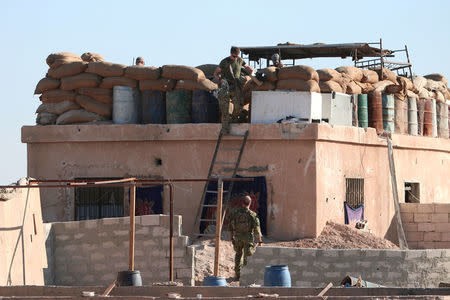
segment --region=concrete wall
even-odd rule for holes
[[[401,209],[402,220],[409,248],[416,249],[437,249],[450,248],[450,204],[435,203],[433,204],[406,203],[402,203],[400,207]]]
[[[105,218],[105,219],[56,223],[46,224],[47,238],[47,252],[51,258],[53,271],[46,275],[46,284],[74,286],[72,285],[109,285],[117,276],[117,272],[128,270],[129,218]],[[144,286],[155,282],[169,281],[169,216],[163,215],[136,216],[135,269],[140,271]],[[174,216],[174,281],[181,281],[188,286],[194,284],[194,247],[187,246],[189,237],[181,235],[181,216]]]
[[[365,179],[365,213],[373,232],[382,237],[387,236],[392,224],[393,212],[388,163],[386,140],[378,137],[375,130],[322,124],[232,124],[232,133],[241,133],[248,129],[249,136],[238,174],[245,176],[266,176],[268,199],[267,222],[269,236],[287,240],[303,237],[313,237],[319,235],[328,219],[344,223],[345,177],[360,177]],[[106,125],[26,126],[22,128],[22,142],[27,143],[28,161],[28,175],[42,179],[89,177],[188,178],[206,178],[221,124],[175,124],[159,125],[144,125]],[[393,143],[400,202],[404,202],[404,182],[411,181],[420,183],[421,198],[428,202],[449,202],[450,187],[447,181],[450,164],[450,140],[393,134]],[[183,216],[185,232],[191,235],[204,184],[198,183],[177,183],[174,191],[175,213]],[[66,189],[44,190],[41,194],[44,218],[46,222],[74,220],[73,191]],[[234,147],[240,144],[240,138],[225,137],[226,147]],[[168,213],[168,198],[166,193],[163,213]],[[222,156],[217,160],[230,161],[234,158]],[[161,164],[154,162],[160,158]]]
[[[40,285],[44,284],[44,270],[47,266],[44,243],[44,233],[42,229],[42,220],[39,189],[35,188],[29,189],[17,188],[15,189],[0,190],[0,286],[13,285]],[[27,185],[28,181],[23,179],[18,182],[19,185]]]
[[[363,280],[384,285],[390,287],[438,287],[440,282],[448,282],[450,278],[450,250],[371,250],[367,249],[345,250],[311,249],[275,247],[258,247],[254,255],[249,258],[248,263],[241,272],[241,285],[255,284],[263,284],[265,265],[288,265],[293,286],[310,287],[326,286],[330,282],[338,286],[342,279],[348,275],[356,277],[360,276]]]

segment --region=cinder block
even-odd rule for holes
[[[444,232],[446,233],[442,233],[441,237],[442,239],[442,241],[450,241],[450,232]]]
[[[301,287],[305,288],[309,287],[313,287],[311,282],[309,281],[295,281],[295,287]]]
[[[417,223],[422,223],[431,222],[431,214],[423,213],[414,213],[414,222]]]
[[[318,260],[317,260],[313,262],[313,265],[314,267],[318,267],[324,269],[328,269],[330,267],[330,263],[325,262]]]
[[[56,235],[56,240],[59,241],[65,241],[70,239],[71,237],[68,235]]]
[[[107,266],[106,265],[102,263],[103,264],[95,264],[94,266],[94,270],[97,271],[103,271],[107,269]]]
[[[136,230],[135,234],[138,235],[149,235],[150,232],[149,227],[141,227],[143,228],[138,228],[140,229]]]
[[[442,233],[446,232],[450,232],[450,223],[446,222],[447,223],[434,223],[435,227],[435,231],[438,232],[442,232]]]
[[[160,216],[158,215],[144,215],[146,216],[141,216],[141,222],[140,224],[144,226],[159,226],[160,224]]]
[[[186,254],[186,250],[184,249],[174,249],[173,256],[174,257],[184,257]],[[166,252],[166,257],[168,258],[170,256],[170,252],[168,249]]]
[[[293,260],[291,264],[297,267],[304,267],[309,265],[309,262],[305,260],[300,259],[298,260]],[[265,258],[264,261],[266,261]]]
[[[416,242],[407,241],[409,249],[418,249],[418,243]]]
[[[416,223],[403,223],[403,227],[405,231],[418,231],[418,224]]]
[[[116,279],[117,274],[111,273],[107,273],[101,276],[101,280],[104,282],[111,282]]]
[[[393,280],[401,278],[403,274],[400,272],[396,272],[390,271],[392,272],[388,272],[387,277],[389,280]]]
[[[333,263],[333,266],[336,268],[341,269],[345,269],[347,270],[351,268],[351,264],[346,262],[341,262],[337,263]]]
[[[116,225],[120,224],[120,218],[103,218],[105,219],[101,219],[103,220],[103,224],[106,225]]]
[[[303,277],[312,278],[321,276],[320,275],[320,274],[316,272],[308,271],[303,271],[302,274]]]
[[[280,248],[280,256],[283,257],[288,257],[292,258],[296,257],[296,252],[297,252],[295,248]]]
[[[363,250],[360,250],[355,249],[351,250],[342,250],[342,253],[344,257],[357,257],[361,256],[361,255],[363,252]]]
[[[331,279],[339,279],[337,278],[341,279],[343,279],[339,277],[343,277],[341,272],[325,272],[324,274],[326,278]]]
[[[129,235],[129,231],[127,230],[114,230],[113,233],[115,236],[122,236]]]
[[[401,214],[406,213],[414,213],[418,212],[418,208],[419,204],[417,203],[400,203],[400,210]]]
[[[441,204],[436,203],[432,206],[434,206],[434,212],[437,213],[450,213],[450,204],[445,203],[441,203]]]
[[[416,242],[423,241],[424,237],[424,232],[406,232],[406,237],[408,242],[409,241]]]
[[[183,269],[176,269],[176,278],[192,278],[194,275],[194,269],[192,268],[185,268]]]
[[[429,258],[438,258],[445,257],[446,253],[447,252],[440,250],[442,249],[433,249],[429,250],[426,250],[426,257]]]
[[[81,239],[86,235],[83,233],[78,233],[74,235],[74,239]]]
[[[418,211],[416,212],[421,213],[433,213],[434,209],[433,204],[418,204]]]
[[[301,256],[308,257],[316,257],[317,255],[317,250],[313,249],[303,249],[299,250],[301,251]]]
[[[440,242],[436,242],[436,248],[439,249],[450,249],[450,241],[438,241]]]
[[[121,224],[126,225],[130,226],[128,225],[130,225],[130,217],[122,217],[124,218],[120,218]],[[135,225],[136,223],[136,218],[135,220]]]
[[[425,257],[426,255],[425,251],[421,250],[406,250],[405,253],[405,258],[406,260],[410,259],[412,260]],[[410,243],[408,243],[408,246],[410,246]],[[417,245],[417,242],[416,243]]]
[[[103,242],[102,245],[103,248],[115,248],[115,244],[111,241],[106,241],[108,242]]]
[[[86,224],[84,224],[86,229],[94,229],[98,227],[98,223],[102,220],[98,221],[100,220],[88,220],[86,221],[82,221]]]
[[[448,213],[433,213],[431,217],[431,222],[436,223],[447,223],[449,221],[448,217]]]
[[[330,257],[334,258],[339,257],[339,253],[342,253],[342,251],[326,249],[324,249],[322,253],[323,257]]]
[[[414,213],[401,213],[401,216],[402,222],[409,223],[413,223],[414,221]]]
[[[366,257],[376,257],[380,256],[381,252],[380,250],[370,249],[366,249],[365,252]]]
[[[356,264],[357,266],[365,268],[369,268],[373,266],[372,262],[366,261],[357,261]]]
[[[90,256],[92,261],[94,261],[103,260],[105,257],[106,256],[102,253],[98,252],[94,252],[93,254],[92,252]]]
[[[425,242],[434,241],[440,241],[441,239],[441,233],[437,232],[425,232],[424,235],[424,240]]]
[[[151,234],[155,237],[168,237],[169,235],[169,230],[165,228],[161,227],[157,226],[159,227],[154,227]]]
[[[433,223],[417,223],[417,231],[422,232],[431,232],[435,231],[435,224]]]
[[[64,225],[65,229],[79,229],[80,225],[80,222],[78,221],[73,221],[69,222],[64,222]]]

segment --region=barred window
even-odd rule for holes
[[[355,208],[360,206],[364,204],[364,179],[362,178],[346,178],[346,201],[348,206]]]

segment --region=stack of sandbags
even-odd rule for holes
[[[317,72],[319,76],[319,82],[320,92],[322,93],[326,93],[337,92],[342,93],[347,92],[344,90],[343,83],[343,78],[342,74],[335,70],[330,68],[325,68],[317,70]]]
[[[436,99],[436,101],[444,103],[446,100],[450,100],[450,94],[448,88],[448,83],[447,79],[441,74],[435,73],[433,74],[425,75],[424,77],[427,81],[425,88],[429,91],[430,95],[431,98]]]
[[[316,70],[311,67],[302,65],[297,65],[293,66],[278,69],[278,80],[276,84],[277,90],[292,90],[312,92],[320,92],[319,83],[319,76]]]
[[[379,83],[379,76],[375,71],[371,70],[362,69],[352,66],[343,66],[335,69],[341,76],[340,81],[338,82],[341,86],[343,93],[352,94],[366,94],[374,90],[374,84]]]

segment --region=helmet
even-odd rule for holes
[[[279,61],[280,59],[280,57],[278,53],[276,53],[271,56],[272,61]]]

